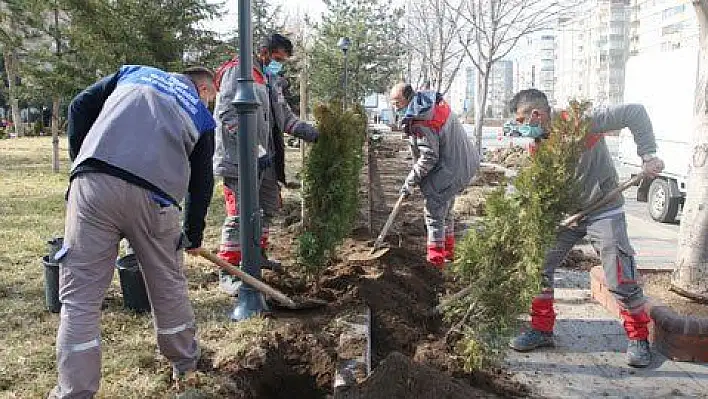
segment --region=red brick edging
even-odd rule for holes
[[[708,318],[704,318],[680,315],[656,299],[649,298],[646,308],[652,320],[650,324],[650,340],[658,351],[674,361],[700,362],[708,362]],[[596,300],[615,316],[619,317],[620,309],[616,300],[605,284],[604,272],[602,266],[596,266],[590,270],[592,296]]]

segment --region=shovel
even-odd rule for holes
[[[600,200],[595,203],[588,208],[568,217],[559,224],[564,227],[570,227],[575,225],[589,214],[601,208],[609,203],[624,191],[630,187],[638,184],[645,176],[643,172],[636,175],[630,179],[622,183]]]
[[[561,222],[560,225],[564,227],[570,227],[576,224],[589,214],[601,208],[609,203],[617,197],[617,196],[630,187],[639,183],[644,177],[644,173],[639,173],[630,179],[624,182],[601,199],[588,208],[582,211],[570,216]],[[451,295],[437,305],[431,312],[431,314],[438,314],[445,308],[454,302],[469,294],[472,290],[472,286],[469,286],[456,293]]]
[[[199,255],[213,263],[221,269],[233,276],[237,277],[247,284],[255,288],[267,296],[276,300],[277,304],[284,308],[293,310],[308,309],[314,308],[326,305],[326,301],[314,298],[306,298],[299,302],[294,301],[283,293],[268,285],[215,255],[207,250],[202,248]]]
[[[352,255],[349,259],[351,261],[371,261],[379,258],[388,252],[390,248],[386,247],[382,247],[383,242],[406,196],[405,194],[401,194],[393,208],[382,230],[374,243],[373,247],[369,253]]]

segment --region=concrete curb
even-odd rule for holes
[[[708,318],[684,316],[677,313],[657,299],[649,298],[645,308],[652,321],[649,326],[650,332],[650,340],[658,351],[673,361],[697,362],[708,362]],[[608,289],[606,285],[602,266],[596,266],[590,271],[591,281],[591,291],[593,298],[599,302],[606,309],[616,317],[620,318],[620,307],[613,295]],[[645,270],[642,272],[668,272],[665,270]]]
[[[335,372],[333,387],[335,396],[350,387],[358,384],[368,377],[371,372],[371,313],[370,308],[366,306],[355,314],[347,315],[337,319],[335,324],[342,328],[337,349],[337,364]]]

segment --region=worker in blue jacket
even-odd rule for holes
[[[173,377],[179,381],[192,377],[199,356],[194,315],[188,296],[181,249],[195,254],[200,249],[207,210],[213,190],[212,158],[214,149],[214,121],[206,105],[216,96],[211,70],[199,67],[191,68],[178,75],[150,67],[129,65],[89,86],[70,103],[68,118],[69,151],[72,162],[63,248],[57,256],[61,262],[59,287],[62,306],[57,342],[58,385],[50,393],[49,398],[92,398],[99,388],[101,364],[100,310],[105,292],[111,281],[121,238],[126,237],[134,249],[141,266],[152,308],[158,348],[173,365]],[[181,205],[184,200],[184,235],[180,226]]]

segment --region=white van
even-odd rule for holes
[[[695,90],[697,86],[698,46],[674,50],[669,53],[661,52],[645,54],[630,57],[626,64],[624,97],[625,103],[638,103],[644,105],[651,119],[657,144],[657,154],[665,163],[665,171],[655,179],[642,181],[637,191],[637,200],[648,203],[649,214],[655,220],[661,222],[674,222],[685,200],[691,143],[693,132]],[[641,171],[642,162],[636,152],[636,147],[631,133],[626,129],[621,132],[618,159],[622,172],[627,175],[635,175]]]

